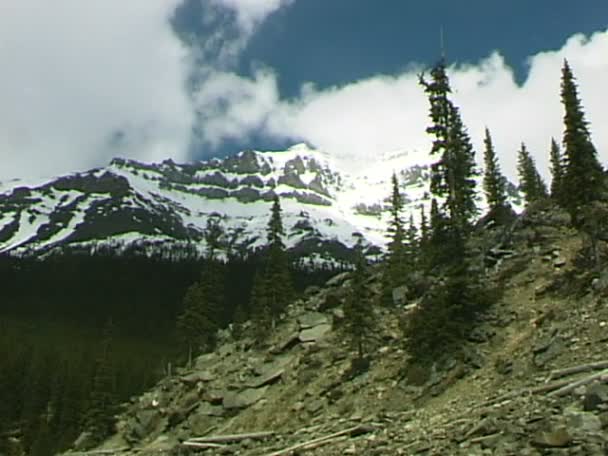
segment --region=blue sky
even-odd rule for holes
[[[439,56],[440,30],[443,26],[448,59],[457,62],[476,62],[497,49],[516,70],[520,81],[526,76],[526,58],[540,51],[560,48],[568,37],[576,33],[589,33],[606,29],[608,22],[608,2],[589,0],[574,2],[566,0],[535,1],[525,0],[495,1],[481,0],[420,2],[397,0],[301,0],[269,17],[252,38],[241,58],[238,71],[246,75],[252,62],[261,61],[275,69],[280,76],[279,85],[283,96],[294,96],[303,82],[314,81],[321,88],[382,74],[398,74],[411,62],[432,63]]]
[[[430,141],[424,132],[427,122],[427,102],[417,83],[417,75],[439,58],[439,28],[443,27],[454,97],[478,151],[485,126],[490,127],[507,175],[514,177],[516,148],[524,140],[545,173],[550,137],[561,138],[561,107],[559,101],[559,72],[563,58],[568,58],[579,81],[594,140],[604,163],[608,160],[608,131],[599,127],[608,123],[608,97],[604,88],[608,73],[608,2],[596,0],[543,0],[410,2],[401,0],[107,0],[99,2],[4,0],[0,17],[0,150],[0,179],[55,174],[105,165],[116,155],[147,161],[170,159],[184,161],[234,153],[238,150],[280,148],[303,141],[337,156],[362,163],[389,151],[427,149]]]

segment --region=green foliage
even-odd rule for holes
[[[550,195],[558,204],[563,205],[564,199],[563,189],[564,167],[563,157],[558,144],[554,138],[551,139],[550,158],[551,167],[550,168],[552,179],[550,189]]]
[[[561,100],[565,110],[563,143],[564,149],[564,171],[562,183],[563,187],[562,202],[571,214],[575,225],[578,225],[582,207],[594,201],[600,200],[605,189],[605,181],[603,170],[597,158],[597,152],[592,142],[587,122],[578,95],[575,79],[567,61],[565,61],[562,70],[561,93]]]
[[[475,324],[477,315],[496,301],[498,294],[496,290],[488,288],[475,277],[468,273],[466,266],[462,262],[447,273],[444,281],[435,285],[432,289],[427,292],[418,307],[404,317],[401,322],[401,326],[404,333],[406,348],[415,361],[422,364],[431,364],[445,355],[458,353],[468,334]]]
[[[267,327],[274,329],[277,319],[291,301],[294,295],[289,269],[289,263],[286,250],[283,241],[284,232],[281,213],[280,199],[275,194],[267,229],[267,239],[268,243],[266,247],[265,256],[261,270],[256,273],[251,299],[251,310],[258,342],[268,334]]]
[[[483,187],[489,206],[490,211],[506,206],[507,202],[506,187],[506,179],[501,173],[497,158],[492,141],[489,129],[485,128],[484,148],[484,166]]]
[[[190,360],[192,356],[214,349],[216,341],[216,334],[222,323],[222,315],[225,304],[224,290],[225,286],[225,265],[218,261],[209,260],[204,266],[200,280],[189,287],[184,297],[184,310],[178,318],[176,324],[178,337],[188,352]]]
[[[458,232],[465,233],[469,231],[472,221],[478,210],[476,204],[476,183],[474,178],[477,174],[475,163],[474,152],[470,139],[463,124],[458,108],[449,100],[448,95],[451,91],[446,71],[445,63],[442,59],[431,71],[431,80],[427,81],[421,76],[420,81],[429,97],[430,106],[430,114],[432,125],[425,130],[434,137],[431,154],[438,155],[440,159],[431,166],[431,192],[435,197],[443,199],[448,217],[448,221]]]
[[[114,335],[114,329],[111,319],[106,324],[104,328],[100,346],[100,350],[95,365],[95,370],[88,402],[88,410],[85,419],[85,426],[92,434],[97,443],[113,433],[114,425],[114,415],[116,411],[117,399],[115,388],[116,373],[112,362],[114,353],[113,343]]]
[[[527,205],[533,202],[547,197],[548,195],[546,184],[544,182],[537,169],[533,158],[528,151],[524,143],[522,143],[521,148],[518,152],[518,162],[517,167],[521,190],[524,194]]]
[[[409,267],[409,261],[406,243],[406,233],[402,219],[403,203],[403,198],[400,192],[397,176],[393,173],[391,180],[392,184],[392,192],[390,200],[390,211],[391,217],[389,223],[388,232],[390,239],[382,273],[382,277],[381,300],[384,305],[392,305],[392,290],[403,283]]]
[[[356,248],[356,263],[351,282],[351,288],[348,293],[344,307],[345,322],[344,327],[347,336],[350,340],[351,344],[357,349],[358,358],[363,359],[366,352],[365,344],[373,330],[374,322],[374,317],[369,287],[366,280],[368,277],[366,260],[362,248],[361,239],[359,239]]]

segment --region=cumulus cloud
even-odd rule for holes
[[[184,78],[186,74],[186,51],[172,32],[167,21],[179,0],[106,0],[102,2],[23,0],[4,0],[0,17],[0,150],[0,178],[59,173],[104,164],[113,156],[127,156],[145,160],[158,160],[169,156],[185,159],[189,134],[193,120],[191,104],[184,89]]]
[[[215,100],[222,103],[211,103],[213,121],[202,133],[210,144],[218,144],[224,139],[247,136],[251,132],[263,132],[276,138],[307,142],[338,156],[356,159],[362,164],[382,153],[400,150],[429,150],[431,140],[425,132],[428,121],[428,102],[418,82],[419,67],[415,66],[396,76],[382,75],[336,87],[320,90],[309,84],[303,86],[300,96],[292,100],[280,100],[275,75],[268,71],[257,73],[254,78],[222,77],[224,85],[216,84]],[[608,70],[608,32],[601,32],[588,37],[577,35],[570,38],[561,49],[537,54],[528,58],[529,74],[522,86],[515,83],[512,70],[497,51],[477,64],[452,66],[449,70],[453,91],[453,100],[458,105],[481,160],[483,130],[490,127],[503,170],[511,179],[516,180],[516,161],[518,146],[524,141],[535,158],[540,171],[548,177],[548,156],[551,136],[561,141],[563,113],[559,98],[561,69],[564,58],[568,59],[578,80],[581,98],[589,120],[594,141],[604,165],[608,159],[608,130],[599,127],[608,123],[608,112],[605,108],[608,100],[604,87]]]

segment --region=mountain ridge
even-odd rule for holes
[[[135,249],[149,254],[160,249],[180,249],[185,245],[203,254],[205,247],[204,232],[207,219],[216,218],[225,227],[227,244],[244,255],[263,246],[270,204],[275,193],[281,197],[286,232],[285,243],[302,261],[325,262],[344,261],[346,253],[361,235],[376,252],[386,244],[385,232],[391,174],[396,171],[402,181],[406,215],[412,212],[417,219],[420,204],[428,204],[427,185],[430,156],[417,152],[392,152],[371,163],[348,163],[301,143],[283,151],[243,151],[233,156],[177,165],[171,160],[150,164],[116,157],[105,167],[69,174],[28,186],[13,182],[0,187],[0,252],[22,255],[38,255],[73,249],[93,252],[107,245],[118,250]],[[336,254],[336,245],[342,253]]]

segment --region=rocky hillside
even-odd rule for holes
[[[192,367],[176,369],[153,389],[125,404],[114,435],[94,450],[87,449],[87,434],[83,434],[70,454],[168,455],[187,454],[229,454],[259,456],[300,455],[544,455],[548,454],[601,455],[608,452],[608,358],[605,349],[608,338],[608,265],[591,272],[581,255],[585,238],[568,226],[568,215],[554,209],[538,207],[521,215],[511,227],[483,230],[475,241],[485,258],[484,281],[505,291],[470,335],[461,355],[444,359],[425,370],[412,365],[403,349],[398,319],[407,318],[408,306],[376,309],[378,326],[368,370],[353,371],[354,353],[341,332],[342,301],[350,285],[348,272],[332,279],[322,288],[310,288],[304,298],[292,305],[265,348],[255,348],[248,338],[235,341],[227,330],[217,351],[197,357]],[[368,287],[378,290],[378,274],[371,276]]]
[[[429,158],[427,153],[405,152],[380,157],[373,163],[346,164],[323,152],[299,144],[286,151],[276,152],[245,151],[231,157],[187,164],[176,164],[170,161],[154,164],[141,163],[131,160],[115,159],[109,166],[35,183],[17,181],[0,184],[0,251],[21,255],[38,255],[65,249],[93,252],[105,247],[117,252],[128,248],[148,253],[163,250],[178,256],[179,252],[203,251],[205,247],[203,233],[210,216],[219,219],[226,232],[225,241],[227,248],[246,253],[264,244],[266,227],[272,198],[275,193],[281,196],[287,245],[296,256],[315,263],[343,261],[361,233],[370,245],[383,246],[385,242],[387,199],[390,193],[390,176],[395,171],[399,172],[407,210],[418,216],[420,203],[426,203]],[[516,204],[518,192],[513,192]]]

